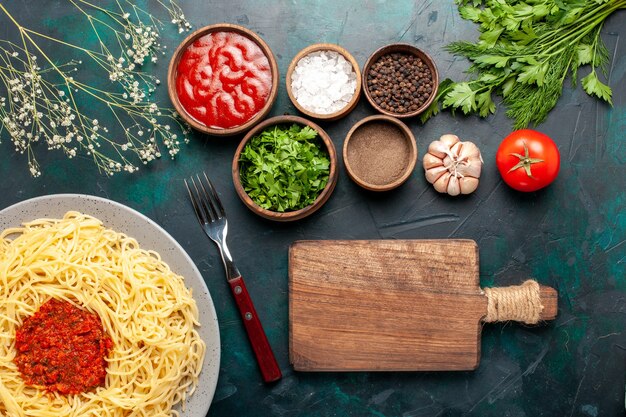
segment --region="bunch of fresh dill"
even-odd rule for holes
[[[468,71],[475,76],[469,81],[457,82],[447,79],[441,82],[436,99],[422,116],[423,122],[439,111],[440,107],[461,110],[464,114],[477,113],[484,118],[495,111],[496,107],[491,94],[501,95],[507,110],[507,115],[515,120],[514,127],[518,129],[543,122],[561,95],[565,78],[570,74],[572,83],[576,85],[578,67],[589,64],[592,71],[581,80],[583,89],[590,95],[594,95],[611,104],[611,89],[598,78],[598,69],[605,75],[610,56],[599,34],[607,17],[617,10],[626,8],[626,0],[457,0],[462,18],[481,24],[479,40],[475,43],[464,41],[451,43],[446,47],[450,52],[468,58],[472,63]]]

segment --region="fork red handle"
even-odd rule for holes
[[[228,281],[243,321],[251,345],[257,360],[264,382],[271,382],[279,380],[282,376],[281,372],[273,353],[246,287],[242,277],[240,276]]]

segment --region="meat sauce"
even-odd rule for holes
[[[177,66],[176,91],[180,102],[188,114],[201,123],[211,128],[225,129],[243,125],[261,111],[269,97],[272,85],[272,77],[269,59],[253,40],[234,32],[223,31],[210,33],[195,40],[184,52]]]
[[[98,315],[78,308],[66,301],[50,299],[32,316],[26,319],[22,325],[16,332],[16,346],[17,354],[14,360],[26,384],[44,389],[49,392],[57,392],[65,395],[82,393],[103,385],[106,377],[106,358],[113,342],[105,332]]]

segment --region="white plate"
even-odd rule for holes
[[[46,217],[51,218],[60,218],[68,211],[78,211],[95,217],[102,221],[105,227],[124,233],[138,241],[143,249],[151,249],[157,251],[174,272],[184,277],[187,285],[193,289],[193,296],[198,306],[201,326],[198,330],[207,347],[204,363],[196,391],[186,402],[185,411],[180,417],[205,417],[209,409],[215,390],[218,378],[220,359],[220,339],[216,311],[207,287],[199,271],[187,253],[164,229],[142,214],[117,202],[94,196],[79,194],[57,194],[30,199],[16,204],[0,211],[0,230],[21,225],[24,222]]]

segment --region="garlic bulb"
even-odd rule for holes
[[[472,193],[478,186],[483,160],[479,149],[473,142],[461,142],[457,135],[447,134],[440,137],[440,139],[431,143],[423,159],[423,164],[426,178],[439,193],[447,193],[452,196]]]

